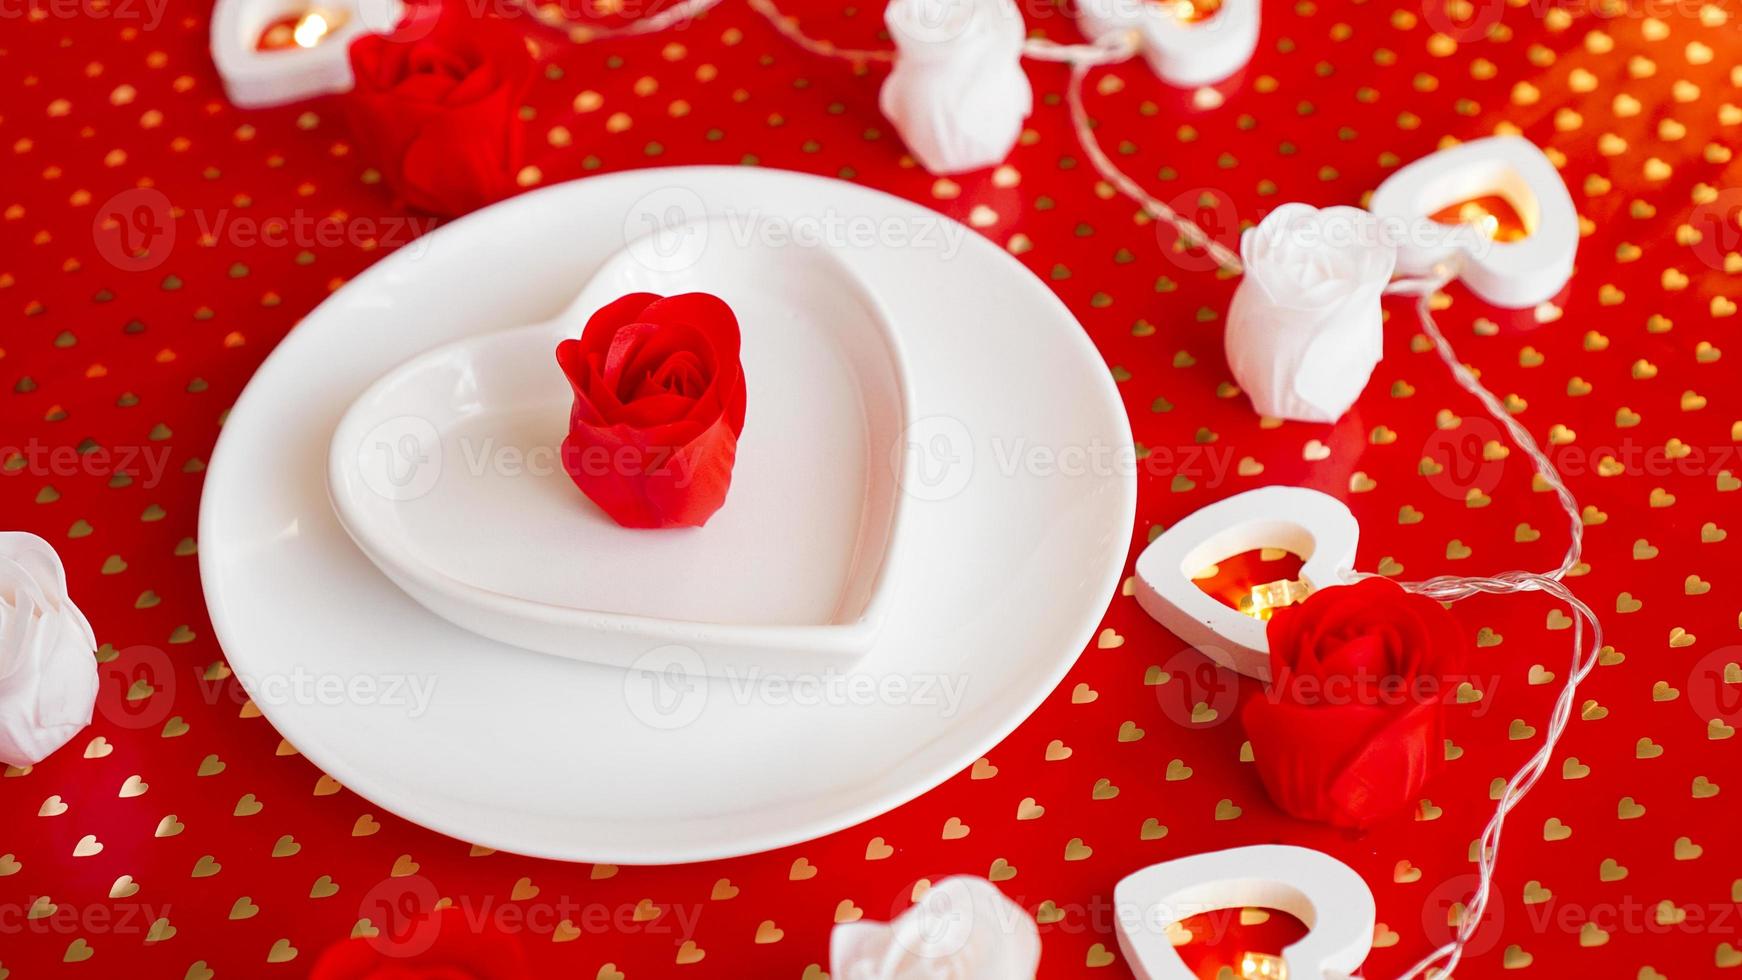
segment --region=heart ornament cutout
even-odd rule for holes
[[[322,0],[312,5],[304,0],[218,0],[211,18],[210,50],[231,102],[242,108],[267,107],[350,90],[355,82],[349,59],[350,43],[365,34],[387,34],[399,23],[403,10],[401,0]],[[290,41],[281,47],[262,50],[262,40],[268,30],[281,25],[290,32]]]
[[[1141,607],[1160,623],[1220,665],[1267,682],[1270,678],[1266,621],[1234,609],[1203,591],[1191,578],[1199,570],[1250,550],[1280,547],[1304,559],[1299,578],[1308,590],[1344,583],[1353,567],[1360,527],[1347,507],[1334,497],[1308,488],[1272,486],[1235,495],[1196,511],[1156,538],[1137,559],[1135,593]]]
[[[1217,5],[1178,0],[1081,0],[1078,5],[1078,20],[1085,34],[1095,39],[1134,30],[1138,35],[1140,48],[1151,70],[1166,83],[1187,88],[1217,83],[1236,73],[1249,61],[1257,45],[1260,17],[1260,0],[1223,0]]]
[[[1370,953],[1376,918],[1375,901],[1365,881],[1349,866],[1320,851],[1296,846],[1260,845],[1194,855],[1148,867],[1124,878],[1115,886],[1118,943],[1138,980],[1193,980],[1194,976],[1173,948],[1168,928],[1194,915],[1217,910],[1253,907],[1276,909],[1292,914],[1309,928],[1306,936],[1281,951],[1282,971],[1257,975],[1309,980],[1351,976]]]
[[[328,459],[329,495],[340,523],[362,551],[407,594],[434,613],[482,636],[561,657],[634,668],[671,680],[679,696],[701,675],[755,677],[846,669],[871,649],[896,600],[907,423],[914,415],[895,326],[846,253],[718,216],[671,224],[643,236],[606,261],[564,310],[545,322],[476,333],[414,356],[376,381],[347,409],[334,431]],[[592,312],[629,293],[679,294],[704,291],[726,300],[740,322],[749,407],[726,502],[702,527],[653,531],[620,526],[576,489],[558,452],[575,395],[554,359],[558,342],[579,335]],[[576,461],[594,473],[639,464],[634,458],[588,453]],[[653,459],[685,479],[683,456]]]
[[[1399,243],[1396,271],[1402,276],[1454,275],[1486,302],[1506,308],[1526,308],[1547,301],[1563,289],[1572,274],[1579,235],[1578,217],[1568,189],[1550,160],[1530,141],[1512,135],[1473,140],[1426,156],[1398,170],[1375,191],[1368,206],[1395,233]],[[1461,203],[1498,198],[1516,212],[1523,236],[1496,236],[1494,222],[1476,205],[1481,221],[1448,225],[1431,217]]]

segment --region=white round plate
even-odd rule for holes
[[[231,410],[207,474],[200,524],[202,582],[214,627],[232,668],[264,714],[313,763],[380,807],[465,841],[539,857],[627,864],[707,860],[784,846],[847,827],[908,801],[966,766],[1012,730],[1055,687],[1095,631],[1128,552],[1136,495],[1129,426],[1106,365],[1067,309],[1015,259],[963,226],[909,202],[842,182],[784,172],[704,167],[645,170],[587,179],[525,194],[449,225],[384,259],[313,311],[270,355]],[[679,659],[657,674],[578,662],[492,642],[433,615],[394,586],[350,541],[332,512],[325,489],[328,445],[342,413],[374,379],[411,357],[460,338],[553,317],[625,242],[662,229],[719,226],[729,235],[787,235],[830,248],[880,304],[900,342],[912,413],[902,474],[902,522],[914,552],[891,584],[886,621],[870,651],[851,668],[771,680],[700,677]]]

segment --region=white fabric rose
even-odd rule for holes
[[[880,105],[920,164],[932,174],[958,173],[1000,163],[1014,145],[1032,108],[1032,89],[1020,63],[1025,25],[1013,0],[891,0],[885,11],[885,21],[898,50],[893,69],[880,90]]]
[[[858,921],[836,925],[832,934],[830,975],[837,980],[1032,980],[1038,966],[1041,948],[1037,927],[1028,913],[982,877],[954,876],[935,883],[915,905],[889,923]]]
[[[90,722],[98,686],[95,633],[83,615],[68,597],[63,565],[51,544],[36,535],[23,532],[0,532],[0,761],[15,766],[34,765],[67,742]]]
[[[1233,298],[1225,334],[1225,351],[1236,381],[1262,415],[1300,421],[1334,422],[1344,414],[1362,392],[1382,353],[1381,295],[1395,267],[1396,251],[1375,215],[1355,207],[1318,208],[1292,202],[1273,210],[1258,226],[1245,232],[1240,246],[1246,273]]]

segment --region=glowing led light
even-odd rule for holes
[[[1175,18],[1183,23],[1196,23],[1212,16],[1221,8],[1221,0],[1161,0],[1162,6],[1170,11]]]
[[[1286,964],[1282,958],[1269,954],[1246,952],[1241,955],[1241,977],[1245,980],[1287,980],[1288,972]]]
[[[1528,237],[1530,232],[1521,215],[1505,198],[1498,195],[1486,195],[1450,205],[1433,214],[1431,218],[1437,223],[1469,226],[1486,239],[1501,242],[1515,242]]]
[[[262,32],[256,46],[259,51],[277,51],[314,48],[345,25],[348,19],[343,12],[315,8],[296,15],[289,15],[273,22]]]
[[[318,12],[311,12],[303,17],[293,30],[293,37],[296,44],[304,48],[314,47],[331,31],[327,18]]]
[[[1253,586],[1247,596],[1242,597],[1239,604],[1239,611],[1254,618],[1268,620],[1275,609],[1304,601],[1312,590],[1310,584],[1303,579],[1280,580]]]

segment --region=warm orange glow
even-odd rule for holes
[[[1194,23],[1202,21],[1214,15],[1221,8],[1222,0],[1154,0],[1184,23]]]
[[[1505,197],[1498,195],[1486,195],[1450,205],[1431,215],[1432,221],[1449,225],[1472,225],[1484,236],[1498,242],[1515,242],[1531,234],[1521,215]]]
[[[1192,575],[1193,580],[1203,591],[1224,604],[1255,618],[1268,620],[1274,608],[1302,602],[1310,592],[1310,586],[1298,578],[1303,562],[1299,557],[1280,549],[1260,549],[1233,556]]]
[[[1241,601],[1238,608],[1243,613],[1256,619],[1269,620],[1275,609],[1303,602],[1311,592],[1310,584],[1301,579],[1285,579],[1252,586],[1247,597]]]
[[[1170,944],[1192,976],[1212,980],[1289,980],[1288,970],[1279,952],[1306,936],[1306,926],[1293,916],[1278,909],[1248,908],[1212,910],[1174,923],[1168,929]]]
[[[258,51],[275,51],[312,48],[345,25],[347,18],[343,12],[315,8],[296,14],[285,16],[269,24],[259,37],[256,47]]]
[[[1241,955],[1241,980],[1287,980],[1288,974],[1286,964],[1280,957],[1268,954],[1248,952]]]

